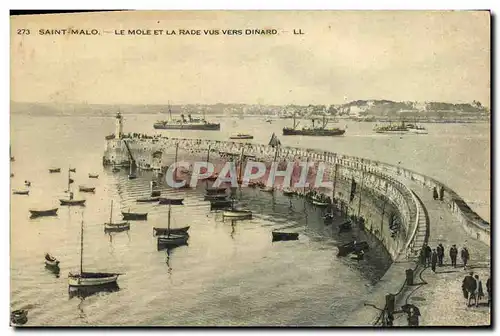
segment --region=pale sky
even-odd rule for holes
[[[331,104],[360,99],[379,99],[423,101],[470,102],[477,100],[488,106],[490,97],[490,12],[358,11],[254,12],[129,12],[27,16],[11,18],[11,97],[12,101],[31,102],[133,104],[237,103],[259,104]],[[116,36],[113,30],[144,29],[251,29],[276,28],[280,34],[275,36],[209,36]],[[39,29],[99,29],[100,36],[85,36],[39,35]],[[30,29],[30,35],[17,35],[19,28]],[[300,29],[305,35],[293,35],[293,29]]]

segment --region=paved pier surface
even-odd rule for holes
[[[407,291],[406,302],[416,305],[421,311],[420,325],[425,326],[485,326],[490,325],[490,312],[487,302],[486,281],[490,275],[490,247],[474,238],[464,230],[462,224],[452,214],[448,206],[445,202],[433,199],[431,190],[413,181],[398,176],[397,178],[411,189],[421,200],[427,212],[429,219],[429,246],[434,249],[441,242],[445,248],[444,267],[437,267],[435,274],[430,268],[425,268],[420,274],[415,277],[415,285]],[[478,307],[468,307],[462,293],[461,286],[464,276],[472,271],[478,274],[483,283],[484,298]],[[452,268],[448,250],[454,243],[459,250],[459,255],[457,259],[458,268]],[[469,266],[464,270],[460,256],[460,251],[463,246],[467,247],[470,253]],[[396,326],[408,326],[406,314],[396,314],[394,324]]]

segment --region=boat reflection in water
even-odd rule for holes
[[[119,291],[120,289],[117,283],[115,282],[108,284],[91,286],[79,287],[69,287],[68,293],[70,299],[76,297],[84,299],[90,296],[95,295],[101,293],[110,293]]]

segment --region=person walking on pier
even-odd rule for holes
[[[439,192],[439,200],[442,201],[443,201],[444,195],[444,188],[445,187],[441,186]]]
[[[467,301],[467,307],[470,307],[470,304],[473,297],[474,297],[477,286],[476,280],[473,276],[473,272],[470,272],[464,279],[462,285],[462,290]]]
[[[425,251],[426,265],[427,267],[430,266],[431,262],[432,251],[430,246],[427,244],[424,245]]]
[[[435,187],[433,187],[433,199],[436,200],[438,199],[438,195],[437,188]]]
[[[475,306],[478,307],[479,302],[484,296],[482,281],[480,280],[478,275],[476,273],[475,277],[476,285],[476,289],[474,297],[475,301]]]
[[[491,283],[490,278],[489,276],[486,283],[486,287],[488,295],[488,305],[491,306],[491,298],[492,300],[491,294],[492,296],[491,291]]]
[[[464,246],[461,250],[461,258],[463,262],[464,266],[464,270],[466,269],[468,261],[470,257],[468,249]]]
[[[441,268],[443,266],[444,252],[444,248],[441,242],[437,247],[436,250],[437,250],[438,264]]]
[[[458,250],[457,249],[455,244],[450,248],[449,253],[451,261],[453,267],[456,267],[457,265],[456,261],[457,261]]]
[[[433,249],[431,257],[431,268],[434,273],[436,272],[436,267],[438,259],[438,255],[437,254],[436,249]]]

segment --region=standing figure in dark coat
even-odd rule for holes
[[[464,270],[466,269],[468,261],[470,257],[468,249],[465,247],[464,246],[461,250],[461,258],[463,262],[464,266]]]
[[[486,287],[488,295],[488,305],[491,305],[491,283],[490,278],[488,278],[486,283]]]
[[[470,272],[464,279],[462,284],[462,288],[464,295],[464,296],[467,300],[467,305],[469,308],[472,298],[474,297],[477,286],[476,280],[475,280],[473,276],[473,272]]]
[[[418,326],[419,324],[419,314],[415,309],[411,308],[408,314],[408,326]]]
[[[432,252],[431,259],[431,268],[434,273],[436,271],[436,267],[438,259],[438,256],[435,248]]]
[[[427,263],[426,265],[427,267],[430,266],[431,262],[431,259],[432,251],[430,246],[426,244],[425,247],[426,263]]]
[[[458,252],[458,249],[457,249],[455,244],[450,248],[449,253],[451,261],[453,267],[456,267],[457,264],[456,264]]]
[[[433,199],[436,200],[437,200],[439,196],[438,195],[437,189],[435,186],[433,189]]]
[[[437,250],[438,264],[441,268],[443,266],[444,252],[444,248],[442,244],[441,243],[437,246],[436,250]]]
[[[439,200],[442,201],[443,201],[444,195],[444,188],[445,187],[441,186],[439,192]]]
[[[475,277],[476,285],[476,289],[474,297],[476,307],[478,307],[479,302],[483,297],[484,299],[484,294],[483,290],[482,281],[480,280],[478,275],[476,273]]]

